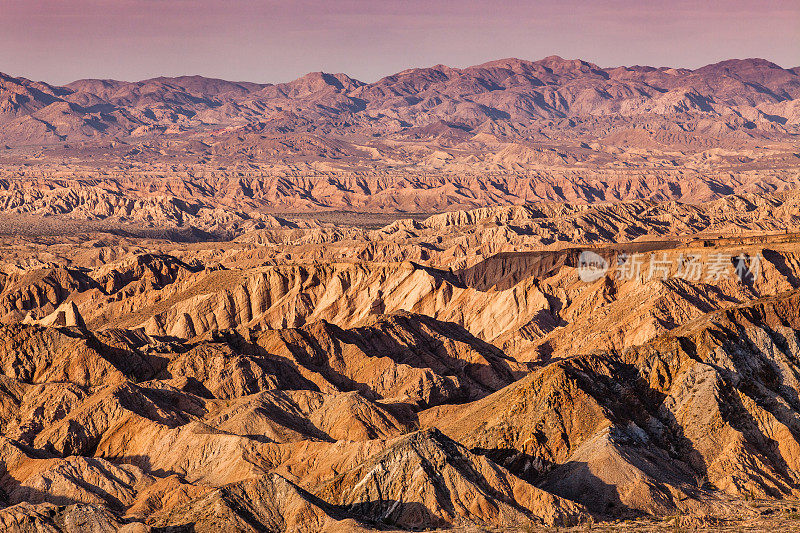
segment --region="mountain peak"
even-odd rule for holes
[[[341,73],[332,74],[320,71],[311,72],[295,80],[280,85],[288,94],[298,97],[304,97],[315,93],[328,92],[346,93],[364,85],[364,83],[354,79],[345,74]]]

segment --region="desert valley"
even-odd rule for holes
[[[505,59],[465,68],[413,68],[367,84],[344,74],[312,73],[286,84],[261,84],[188,76],[129,82],[89,79],[58,86],[0,73],[0,528],[7,532],[405,531],[755,531],[800,529],[800,68],[784,68],[763,59],[729,60],[694,69],[640,66],[608,68],[553,56],[537,61]]]

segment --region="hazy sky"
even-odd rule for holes
[[[431,0],[258,1],[232,0],[0,0],[0,72],[58,83],[89,77],[133,80],[162,75],[200,74],[228,79],[267,82],[288,81],[310,71],[344,72],[368,82],[410,67],[443,64],[460,67],[506,57],[537,59],[554,54],[569,58],[582,58],[604,66],[641,64],[695,67],[728,58],[763,57],[786,67],[800,66],[800,0],[727,1],[707,0],[613,0],[607,1],[547,0],[533,1]]]

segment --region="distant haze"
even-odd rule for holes
[[[162,75],[196,74],[233,80],[281,83],[311,71],[342,72],[368,82],[410,67],[444,64],[461,67],[503,57],[535,59],[554,54],[567,58],[580,58],[605,66],[641,64],[692,68],[729,58],[762,57],[786,67],[800,66],[800,3],[796,0],[750,1],[684,1],[616,0],[596,2],[565,0],[491,2],[474,0],[318,1],[168,0],[0,0],[0,71],[55,83],[64,83],[80,78],[109,78],[135,80]]]

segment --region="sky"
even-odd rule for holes
[[[588,60],[604,67],[635,64],[694,68],[728,58],[762,57],[785,67],[800,66],[800,0],[658,0],[608,0],[595,2],[571,0],[488,1],[482,0],[332,0],[326,1],[296,0],[0,0],[0,72],[60,84],[82,78],[111,78],[131,81],[163,75],[197,74],[232,80],[276,83],[291,80],[311,71],[343,72],[368,83],[407,68],[440,64],[462,67],[507,57],[535,60],[551,55]]]

